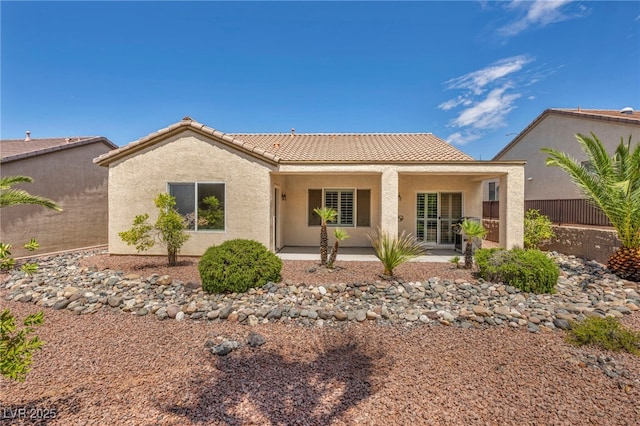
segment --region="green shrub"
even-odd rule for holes
[[[0,242],[0,270],[8,270],[13,269],[16,265],[16,261],[11,256],[11,251],[12,245],[7,243]],[[23,263],[20,268],[24,273],[30,276],[36,273],[38,269],[38,263]],[[36,250],[40,247],[38,242],[32,238],[29,242],[24,244],[23,247],[27,250],[32,252]]]
[[[605,349],[615,351],[622,351],[638,355],[640,352],[640,332],[635,332],[624,327],[616,318],[610,317],[603,318],[595,317],[590,317],[580,322],[572,322],[566,338],[568,342],[577,346],[588,345],[598,346]]]
[[[529,250],[518,248],[507,250],[496,248],[491,249],[481,249],[476,251],[476,262],[480,270],[479,277],[491,282],[502,282],[518,288],[524,292],[543,293],[554,293],[559,273],[559,267],[541,251],[535,249]]]
[[[538,248],[543,244],[550,242],[555,235],[553,229],[551,220],[545,215],[540,214],[539,210],[530,209],[525,213],[524,224],[524,249]]]
[[[177,266],[177,256],[182,246],[191,236],[185,232],[186,226],[185,219],[178,212],[176,208],[176,201],[174,197],[167,193],[160,193],[155,197],[154,202],[159,211],[156,223],[152,225],[148,223],[149,214],[145,213],[137,216],[134,219],[132,228],[118,233],[119,237],[128,245],[134,245],[138,252],[146,251],[155,245],[156,241],[166,246],[169,266]]]
[[[35,326],[39,326],[44,323],[44,319],[42,311],[27,316],[23,321],[24,328],[18,330],[16,326],[16,320],[9,310],[5,309],[0,315],[0,374],[6,378],[18,381],[24,381],[32,363],[32,356],[35,351],[40,349],[44,342],[41,341],[37,335],[30,338],[28,336],[35,332]]]
[[[209,293],[244,292],[251,288],[260,287],[271,281],[277,283],[280,279],[280,274],[282,267],[281,259],[256,240],[233,239],[225,242],[218,246],[210,247],[201,258],[198,267],[202,282],[203,289]]]

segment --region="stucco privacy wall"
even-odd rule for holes
[[[281,220],[284,244],[291,246],[306,246],[319,244],[320,226],[308,226],[308,189],[371,189],[371,203],[370,210],[372,227],[342,227],[351,237],[339,244],[344,247],[358,247],[371,246],[366,236],[376,224],[380,222],[380,175],[363,173],[355,174],[332,174],[318,173],[313,175],[305,174],[294,174],[280,175],[286,183],[286,201],[282,202],[281,210],[287,215]],[[329,229],[329,240],[334,241],[332,229]]]
[[[587,228],[576,226],[561,226],[553,225],[555,236],[550,243],[542,246],[541,249],[547,251],[555,251],[567,255],[572,255],[606,264],[609,257],[621,244],[614,229]],[[490,233],[486,240],[493,241],[498,241],[498,232],[499,220],[484,220],[483,223]]]
[[[546,155],[539,150],[544,147],[551,147],[566,153],[581,161],[586,159],[575,137],[576,132],[589,136],[592,131],[606,147],[608,152],[613,153],[622,136],[627,142],[629,135],[633,135],[632,143],[637,144],[640,139],[640,129],[638,125],[584,117],[575,117],[566,115],[550,114],[529,130],[522,138],[501,156],[499,160],[527,160],[525,167],[526,189],[526,200],[567,199],[574,199],[583,198],[564,171],[557,167],[547,167],[545,163]]]
[[[40,244],[40,248],[35,254],[41,254],[84,247],[107,244],[107,220],[108,216],[107,189],[108,170],[92,163],[93,158],[106,152],[109,148],[102,143],[98,142],[4,163],[1,167],[1,176],[25,175],[32,177],[34,182],[14,186],[23,189],[34,195],[38,195],[54,200],[64,209],[61,213],[40,206],[26,205],[8,207],[0,209],[0,241],[13,244],[12,255],[18,257],[33,254],[21,248],[24,243],[35,237]]]
[[[544,250],[555,251],[562,253],[596,261],[605,264],[610,256],[621,244],[614,229],[606,229],[586,228],[566,226],[553,226],[555,237],[550,243],[542,247]]]
[[[222,182],[226,183],[225,204],[225,231],[188,231],[191,237],[182,248],[180,254],[199,256],[210,246],[219,244],[228,239],[247,238],[256,240],[270,248],[271,216],[271,168],[267,164],[190,130],[185,130],[123,159],[118,160],[111,164],[109,170],[109,253],[114,254],[126,254],[135,253],[135,249],[122,242],[118,233],[131,227],[135,215],[149,212],[152,223],[157,217],[157,210],[153,202],[158,193],[168,191],[167,182]],[[161,246],[156,246],[147,254],[166,254],[166,249]]]

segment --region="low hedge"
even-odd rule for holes
[[[203,255],[198,265],[203,289],[210,293],[242,293],[252,288],[261,287],[269,282],[279,282],[282,265],[281,259],[256,240],[234,239],[225,242],[218,246],[210,247]]]
[[[480,271],[479,276],[489,282],[502,282],[518,288],[524,292],[541,293],[554,293],[559,274],[559,267],[555,262],[539,250],[535,249],[526,250],[518,248],[507,250],[498,248],[476,250],[475,259]]]

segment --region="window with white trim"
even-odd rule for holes
[[[495,182],[489,182],[488,186],[489,192],[489,201],[498,201],[499,199],[499,185]]]
[[[168,183],[169,194],[173,196],[176,200],[176,210],[186,219],[188,229],[197,231],[212,230],[225,230],[225,183],[191,182],[185,183]]]
[[[308,226],[321,226],[321,221],[318,215],[314,213],[314,208],[325,207],[329,207],[334,209],[338,213],[335,220],[328,223],[331,226],[355,226],[370,227],[370,200],[371,198],[370,189],[308,189]]]

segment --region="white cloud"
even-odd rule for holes
[[[470,126],[476,129],[487,130],[505,126],[504,117],[515,108],[514,103],[521,95],[517,93],[505,93],[510,88],[507,86],[493,90],[488,94],[486,98],[476,103],[471,107],[464,110],[452,123],[454,127],[466,127]]]
[[[486,86],[509,75],[519,71],[527,64],[534,59],[525,55],[519,55],[500,60],[484,68],[450,80],[445,83],[449,89],[469,89],[476,95],[480,95]]]
[[[468,99],[466,99],[462,96],[458,96],[457,98],[453,99],[451,99],[440,104],[438,107],[439,108],[446,111],[454,108],[460,105],[469,105],[473,102],[472,101]]]
[[[505,36],[514,36],[532,27],[544,27],[551,24],[583,16],[588,11],[582,6],[578,6],[578,12],[574,13],[567,11],[565,6],[574,1],[572,0],[545,0],[523,1],[515,0],[508,4],[507,8],[516,12],[519,16],[516,20],[498,29],[499,34]]]
[[[450,111],[459,107],[463,108],[450,123],[452,127],[482,130],[489,130],[504,126],[507,114],[515,108],[515,101],[522,96],[517,90],[516,85],[525,86],[532,83],[518,76],[528,64],[535,59],[525,55],[519,55],[496,61],[486,67],[449,80],[445,84],[448,90],[457,90],[462,92],[455,97],[441,103],[438,108],[445,111]],[[478,134],[470,135],[455,132],[451,137],[455,144],[465,143],[479,138]]]
[[[446,140],[451,143],[461,145],[480,139],[490,132],[507,125],[507,117],[517,106],[518,99],[535,99],[528,88],[546,77],[553,70],[530,66],[536,59],[526,55],[519,55],[499,60],[483,68],[449,80],[444,83],[447,90],[456,91],[455,96],[439,104],[438,108],[456,115],[449,122],[448,126],[456,129]]]
[[[470,142],[474,141],[480,138],[482,136],[468,131],[463,132],[456,132],[450,135],[446,139],[446,141],[451,144],[461,145],[465,145]]]

